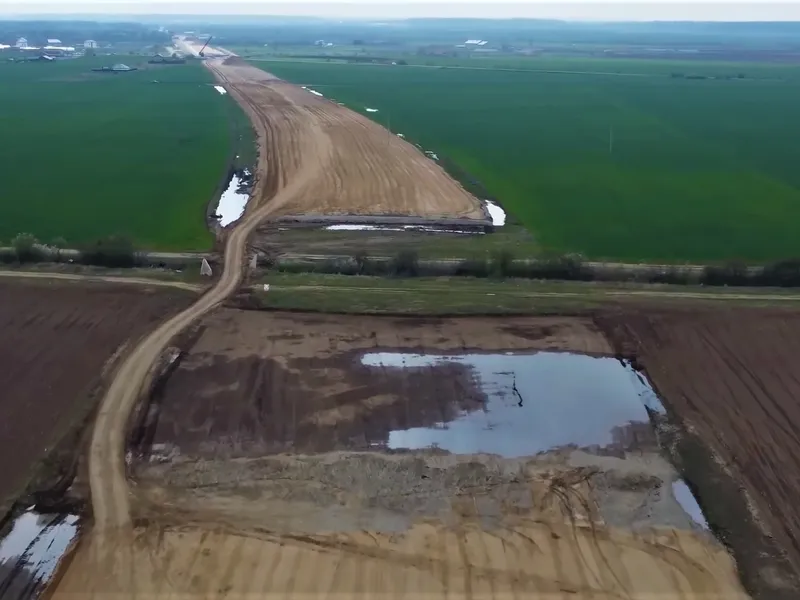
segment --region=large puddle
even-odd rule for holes
[[[593,452],[657,450],[657,443],[649,412],[664,414],[663,405],[645,378],[628,364],[612,358],[553,352],[488,354],[441,355],[395,352],[366,353],[361,360],[362,364],[373,369],[430,369],[454,364],[466,367],[485,396],[483,406],[476,410],[463,410],[446,421],[433,423],[428,426],[391,430],[387,445],[390,449],[416,449],[437,448],[460,454],[491,453],[510,458],[529,456],[561,448],[581,448]],[[689,516],[703,527],[707,526],[701,510],[687,485],[678,479],[672,486],[673,494]]]
[[[11,592],[9,597],[24,597],[35,596],[35,592],[53,576],[60,560],[78,533],[78,517],[73,515],[47,514],[38,513],[31,508],[16,519],[11,530],[6,537],[0,540],[0,597],[6,597],[4,592]]]
[[[239,219],[244,211],[250,195],[250,173],[248,169],[244,169],[242,173],[234,173],[226,189],[221,196],[215,212],[221,226],[224,227]]]
[[[462,413],[453,420],[428,427],[394,431],[390,434],[389,447],[412,449],[435,447],[458,453],[491,453],[509,457],[528,456],[566,446],[603,447],[621,444],[632,424],[650,422],[646,407],[663,413],[663,407],[651,388],[636,371],[612,358],[601,358],[565,353],[501,354],[431,355],[385,352],[366,354],[361,361],[364,365],[377,368],[425,368],[451,362],[468,367],[487,398],[483,410]]]

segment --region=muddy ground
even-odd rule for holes
[[[707,510],[719,513],[718,519],[742,522],[742,532],[727,531],[730,541],[749,553],[755,562],[762,556],[763,579],[774,584],[771,598],[783,591],[791,598],[796,597],[800,567],[800,415],[800,315],[796,311],[718,307],[714,309],[673,310],[660,312],[629,311],[605,315],[597,321],[621,352],[636,357],[668,406],[691,435],[701,440],[711,454],[695,443],[687,463],[710,462],[724,465],[737,485],[731,486],[722,479],[696,478],[696,486],[706,498]],[[743,501],[731,506],[722,499],[736,497],[739,487],[747,493]]]
[[[392,448],[388,442],[392,433],[448,423],[465,414],[481,414],[487,397],[468,366],[451,360],[429,368],[369,368],[359,361],[368,352],[402,351],[443,355],[495,351],[503,362],[503,353],[545,350],[607,356],[614,351],[591,319],[567,317],[443,319],[353,317],[264,313],[222,309],[204,319],[200,335],[152,400],[157,418],[149,421],[131,466],[138,539],[164,560],[174,591],[199,593],[212,587],[243,593],[323,592],[377,594],[406,589],[429,594],[485,594],[489,597],[538,592],[582,598],[651,594],[699,594],[729,598],[744,597],[730,555],[678,500],[679,475],[661,452],[657,433],[644,421],[615,426],[606,446],[570,444],[525,456],[451,452],[435,448]],[[279,577],[252,577],[247,566],[266,562]],[[297,573],[311,569],[322,574],[320,581],[307,581]],[[205,566],[183,570],[182,563]]]
[[[154,323],[184,307],[193,300],[193,294],[174,289],[43,280],[39,281],[0,280],[0,443],[0,518],[28,485],[32,476],[42,481],[33,481],[29,491],[57,488],[69,482],[79,433],[75,431],[90,415],[96,395],[103,379],[128,343],[151,329]],[[42,468],[34,468],[46,454],[47,460]]]
[[[358,356],[368,350],[399,349],[450,352],[535,349],[571,350],[592,354],[611,354],[611,348],[589,320],[566,318],[515,319],[511,320],[353,317],[272,314],[224,309],[203,320],[204,332],[163,388],[158,425],[144,438],[156,444],[176,445],[183,452],[207,456],[255,456],[289,449],[302,452],[383,448],[390,429],[406,429],[437,421],[448,422],[456,413],[479,408],[483,395],[473,384],[470,371],[462,365],[448,364],[432,369],[416,369],[412,375],[391,369],[375,370],[358,364]]]

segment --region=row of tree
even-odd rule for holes
[[[109,267],[134,267],[139,261],[133,242],[128,237],[120,235],[112,235],[98,240],[89,244],[84,244],[79,247],[77,257],[68,259],[81,263]],[[65,259],[63,252],[67,245],[66,239],[59,237],[55,238],[48,244],[43,244],[32,234],[20,233],[11,240],[11,252],[4,253],[0,258],[5,262],[29,263],[50,260],[56,262],[61,262]]]
[[[759,267],[749,267],[741,263],[709,266],[702,269],[673,267],[667,269],[640,267],[609,267],[589,265],[578,255],[572,254],[532,260],[517,260],[511,251],[501,250],[486,258],[466,259],[456,264],[435,260],[421,261],[415,250],[402,250],[389,260],[374,260],[364,251],[359,251],[350,259],[334,259],[318,263],[296,263],[279,266],[280,270],[300,272],[307,271],[353,275],[409,277],[449,275],[482,278],[494,277],[502,279],[509,278],[578,281],[596,281],[686,285],[774,287],[800,287],[800,259],[780,261]]]

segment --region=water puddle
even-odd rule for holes
[[[412,231],[439,233],[449,233],[475,235],[483,235],[484,231],[472,231],[456,229],[417,225],[393,226],[362,224],[352,224],[344,223],[325,226],[323,229],[330,231]]]
[[[72,515],[38,513],[32,507],[16,519],[11,530],[5,538],[0,541],[0,597],[4,595],[3,590],[16,590],[27,592],[24,596],[33,596],[36,589],[46,584],[55,572],[59,562],[78,533],[78,516]]]
[[[244,211],[250,195],[250,183],[251,175],[249,169],[245,169],[240,173],[234,173],[226,189],[221,196],[217,207],[215,211],[215,217],[219,220],[219,224],[224,227],[240,218]]]
[[[227,90],[223,87],[218,85],[213,85],[214,89],[220,94],[223,95],[227,94]]]
[[[361,363],[374,368],[423,369],[454,363],[468,367],[487,399],[482,410],[461,413],[453,419],[426,427],[392,431],[387,445],[395,449],[418,449],[436,447],[456,453],[491,453],[509,457],[528,456],[566,446],[589,448],[655,444],[647,407],[660,412],[663,408],[652,390],[635,370],[613,358],[600,358],[566,353],[433,355],[385,352],[365,354]]]
[[[675,498],[681,506],[686,514],[690,516],[695,523],[704,529],[708,530],[709,528],[707,521],[700,506],[691,490],[684,481],[680,480],[672,482],[672,491]]]
[[[486,200],[486,207],[489,213],[492,220],[493,226],[504,226],[506,219],[506,214],[503,208],[496,203],[490,200]]]
[[[469,390],[462,387],[458,393],[459,403],[440,412],[421,427],[388,430],[388,442],[380,445],[393,449],[419,449],[436,448],[459,454],[491,453],[510,458],[523,457],[563,448],[580,448],[592,453],[622,456],[629,452],[659,452],[658,442],[651,420],[653,414],[666,414],[663,405],[646,378],[627,363],[613,358],[556,352],[444,355],[395,352],[364,353],[360,362],[370,369],[396,370],[415,369],[420,380],[426,377],[454,377],[453,366],[466,368],[473,385],[483,393],[484,400],[468,402]],[[701,508],[685,482],[677,480],[672,483],[672,493],[687,515],[702,528],[709,529]],[[436,406],[438,399],[416,398],[428,406]]]

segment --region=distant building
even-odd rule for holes
[[[21,37],[16,41],[15,46],[18,48],[24,48],[28,47],[28,41],[25,37]]]
[[[62,43],[60,39],[53,38],[51,39],[47,39],[47,44],[50,45],[59,45]]]
[[[98,48],[98,43],[94,40],[86,40],[83,45],[85,49],[94,49]]]

